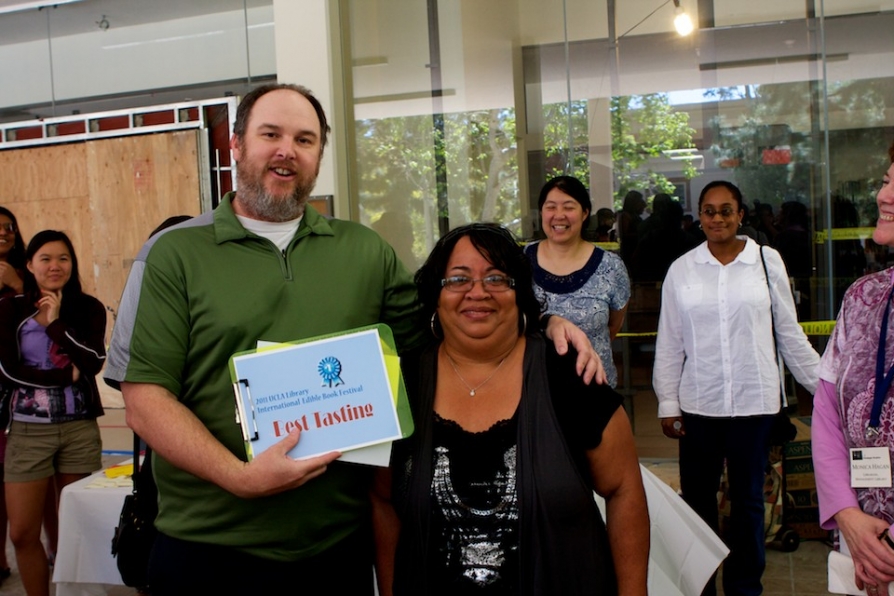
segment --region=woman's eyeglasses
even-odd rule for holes
[[[453,292],[466,292],[471,291],[474,286],[475,282],[482,282],[485,289],[490,292],[502,292],[510,290],[515,284],[515,280],[509,277],[498,275],[492,275],[479,279],[475,279],[464,276],[453,276],[441,280],[442,287]]]
[[[10,223],[0,223],[0,232],[5,232],[10,234],[14,234],[16,232],[16,228],[14,224]]]
[[[712,208],[706,208],[701,210],[700,214],[705,216],[712,219],[715,215],[720,214],[724,218],[729,218],[737,212],[733,208],[729,207],[724,207],[718,211]]]

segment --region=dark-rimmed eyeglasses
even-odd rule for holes
[[[503,292],[514,288],[515,280],[509,277],[501,275],[491,275],[479,279],[475,279],[464,276],[452,276],[441,280],[442,287],[453,292],[466,292],[471,291],[476,282],[481,282],[485,290],[491,292]]]
[[[5,232],[13,235],[16,231],[16,226],[12,223],[0,223],[0,232]]]

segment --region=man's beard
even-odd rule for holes
[[[291,221],[303,215],[307,200],[315,185],[316,177],[299,179],[296,186],[290,195],[285,197],[269,193],[264,186],[262,176],[254,176],[246,172],[237,162],[237,174],[239,181],[239,187],[237,193],[237,200],[247,216],[260,221],[277,222]]]

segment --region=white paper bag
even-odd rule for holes
[[[686,596],[698,596],[716,569],[730,551],[708,525],[666,484],[645,468],[641,467],[651,521],[651,543],[650,580],[653,566],[667,577]],[[664,590],[652,591],[650,585],[650,594],[666,594]]]
[[[730,551],[704,521],[666,484],[644,467],[640,465],[651,522],[650,535],[651,544],[648,577],[649,594],[665,596],[699,596],[708,580]],[[604,503],[597,497],[604,516]]]
[[[828,561],[828,591],[835,594],[866,595],[867,591],[858,589],[855,582],[855,570],[853,560],[849,555],[836,551],[830,551]],[[890,596],[894,596],[894,584],[889,584],[888,593]]]

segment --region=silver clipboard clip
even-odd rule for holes
[[[236,405],[236,422],[240,427],[244,442],[257,441],[259,438],[255,407],[252,399],[248,379],[240,379],[233,383]],[[244,388],[250,410],[251,427],[251,434],[248,427],[248,422],[249,418],[245,409],[245,403],[240,386],[244,385]]]

